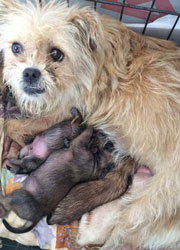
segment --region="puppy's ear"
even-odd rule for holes
[[[72,9],[72,12],[70,13],[70,17],[68,21],[72,23],[78,30],[79,31],[79,35],[78,40],[79,38],[82,42],[87,44],[92,51],[97,50],[101,45],[101,43],[103,39],[103,35],[101,22],[98,13],[88,8],[83,8],[81,9]]]

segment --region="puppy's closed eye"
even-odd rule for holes
[[[107,150],[109,152],[113,152],[115,148],[114,147],[113,143],[110,141],[109,141],[105,144],[104,149]]]

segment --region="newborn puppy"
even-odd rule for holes
[[[22,188],[13,192],[5,198],[7,206],[6,205],[6,210],[12,210],[20,217],[29,221],[25,225],[19,228],[14,228],[9,225],[5,219],[2,221],[8,230],[15,233],[23,233],[27,232],[31,229],[45,216],[51,213],[55,208],[60,200],[64,198],[72,187],[77,183],[102,177],[104,174],[103,168],[109,163],[109,159],[103,161],[99,160],[101,158],[96,147],[96,143],[93,143],[93,130],[90,128],[85,130],[71,142],[70,147],[54,151],[42,165],[30,174],[28,178],[26,179]],[[6,213],[2,208],[1,211],[0,217],[4,217]],[[103,166],[98,163],[106,164]]]
[[[72,119],[66,120],[56,124],[45,131],[39,134],[35,137],[30,136],[25,139],[26,146],[22,148],[19,155],[19,159],[9,158],[10,163],[15,167],[11,168],[11,172],[18,174],[29,173],[34,170],[38,167],[47,159],[50,154],[56,150],[62,149],[64,147],[68,147],[71,140],[80,134],[84,127],[84,126],[79,124],[83,121],[80,113],[76,108],[72,108],[71,113],[73,117]]]
[[[61,224],[59,225],[71,223],[74,219],[80,219],[82,215],[93,210],[95,208],[101,205],[116,199],[123,195],[127,191],[128,187],[132,182],[132,177],[137,167],[137,165],[134,160],[127,156],[122,159],[119,164],[108,173],[103,179],[99,179],[94,181],[90,181],[86,183],[81,183],[73,187],[64,199],[60,201],[56,208],[54,212],[47,217],[47,222],[52,225],[55,224]]]

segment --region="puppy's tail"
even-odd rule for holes
[[[35,227],[37,223],[35,223],[31,221],[27,221],[22,227],[17,228],[13,227],[4,219],[2,219],[2,221],[7,230],[8,230],[13,233],[18,234],[26,233],[30,231]]]

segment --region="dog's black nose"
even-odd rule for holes
[[[35,68],[26,68],[23,72],[23,79],[26,83],[33,84],[37,83],[39,81],[41,74],[40,70],[39,70]]]

